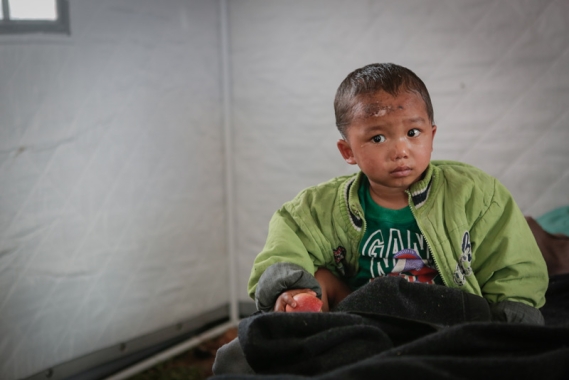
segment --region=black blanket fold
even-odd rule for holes
[[[239,339],[247,360],[258,375],[218,375],[213,379],[376,379],[398,379],[405,378],[442,379],[569,379],[569,322],[566,318],[569,313],[569,305],[566,301],[569,277],[553,277],[552,296],[543,310],[546,326],[509,324],[485,321],[487,316],[476,298],[465,297],[441,287],[419,287],[395,281],[381,287],[368,286],[363,290],[374,294],[348,296],[333,313],[266,313],[247,318],[239,325]],[[391,295],[385,290],[390,288],[398,290]],[[382,301],[370,303],[369,296]]]
[[[367,314],[360,315],[338,312],[336,313],[296,313],[292,314],[280,313],[262,314],[243,320],[239,327],[239,340],[250,366],[258,373],[285,373],[312,375],[325,372],[358,361],[387,350],[404,342],[409,342],[438,330],[436,326],[424,323],[386,316]]]
[[[242,380],[265,379],[353,379],[361,380],[374,379],[397,380],[409,378],[434,379],[561,379],[569,379],[569,327],[518,325],[474,322],[456,325],[425,336],[407,344],[387,350],[383,352],[311,377],[307,373],[303,376],[293,374],[289,371],[283,371],[278,375],[227,375],[214,377],[216,379],[238,379]]]

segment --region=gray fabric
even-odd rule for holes
[[[545,324],[543,316],[539,310],[535,308],[518,302],[507,301],[503,301],[498,303],[490,305],[493,320],[500,322],[517,323],[530,324],[543,325]]]
[[[212,371],[214,375],[231,374],[254,374],[255,372],[248,363],[245,357],[238,338],[235,339],[219,348],[216,354],[215,360],[213,364]]]
[[[315,277],[298,265],[284,262],[280,262],[272,265],[266,269],[260,278],[255,291],[255,301],[257,310],[267,312],[272,311],[277,298],[286,290],[307,288],[316,292],[319,299],[322,296],[321,289],[318,282]]]

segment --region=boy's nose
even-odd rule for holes
[[[406,140],[404,139],[399,139],[394,141],[394,144],[392,152],[393,158],[395,160],[397,160],[408,157],[408,145]]]

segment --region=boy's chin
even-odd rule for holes
[[[376,182],[377,183],[386,187],[391,188],[396,188],[404,190],[408,189],[411,185],[419,181],[421,178],[420,176],[412,175],[408,175],[404,176],[391,176],[387,178],[382,179]]]

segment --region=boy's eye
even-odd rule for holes
[[[421,132],[420,131],[419,129],[415,128],[408,131],[408,136],[410,137],[414,137],[419,136]]]
[[[372,140],[375,143],[380,143],[385,141],[386,139],[384,135],[377,135],[373,137]]]

